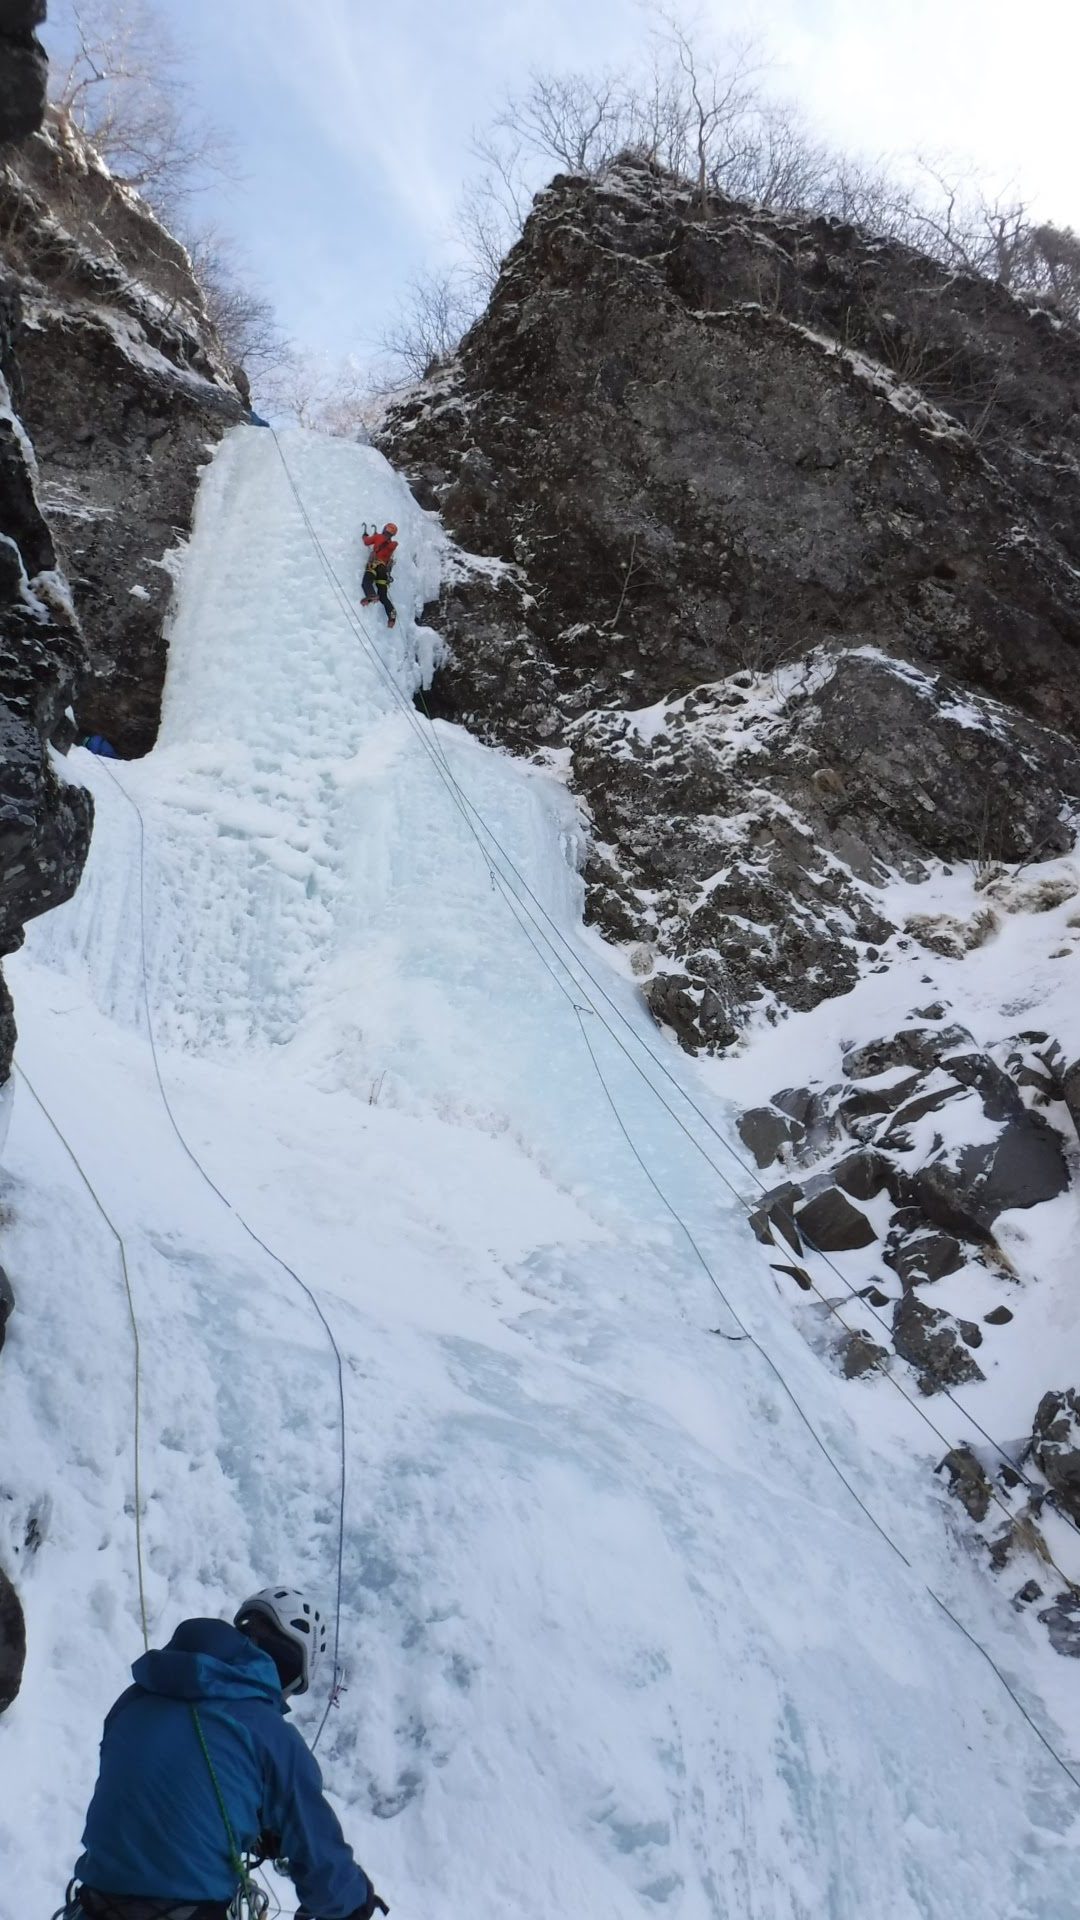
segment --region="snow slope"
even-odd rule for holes
[[[493,881],[436,762],[444,758],[575,950],[606,970],[600,943],[581,931],[575,810],[556,779],[403,712],[436,643],[414,619],[436,588],[441,536],[372,449],[286,435],[286,459],[329,558],[355,596],[358,522],[392,514],[401,527],[397,630],[366,621],[384,673],[358,643],[303,525],[271,434],[237,429],[209,467],[179,591],[160,745],[149,759],[116,769],[73,755],[99,809],[92,856],[77,900],[36,927],[12,974],[21,1025],[20,1061],[125,1236],[142,1353],[142,1519],[152,1637],[191,1612],[225,1613],[252,1584],[305,1579],[333,1598],[337,1534],[337,1391],[332,1354],[310,1305],[202,1181],[172,1133],[156,1082],[143,1019],[138,820],[117,781],[144,813],[147,988],[166,1086],[185,1133],[223,1191],[316,1290],[345,1356],[348,1461],[342,1638],[349,1684],[319,1749],[328,1782],[361,1858],[402,1920],[438,1913],[506,1920],[570,1911],[598,1920],[662,1914],[681,1920],[1059,1920],[1075,1912],[1079,1797],[972,1646],[926,1595],[927,1580],[989,1649],[1059,1747],[1080,1754],[1080,1676],[987,1580],[943,1519],[917,1436],[860,1439],[840,1383],[800,1337],[734,1202],[603,1030],[544,969]],[[132,1496],[132,1336],[117,1249],[57,1137],[20,1085],[7,1153],[5,1257],[20,1302],[0,1365],[4,1556],[19,1565],[32,1638],[23,1693],[0,1723],[0,1920],[50,1910],[76,1853],[101,1718],[140,1646]],[[684,1216],[729,1301],[767,1349],[844,1473],[913,1564],[905,1566],[856,1504],[758,1350],[715,1336],[734,1322],[620,1132],[581,1035],[583,1021],[635,1147]],[[644,1042],[661,1048],[629,982],[610,968],[604,984]],[[725,1110],[692,1082],[718,1125]]]

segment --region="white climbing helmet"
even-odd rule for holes
[[[243,1633],[253,1627],[252,1638],[259,1642],[259,1628],[263,1623],[296,1650],[299,1660],[299,1672],[296,1678],[285,1681],[282,1691],[287,1695],[304,1693],[309,1690],[327,1646],[327,1627],[320,1610],[309,1597],[299,1590],[282,1587],[264,1588],[244,1601],[234,1618],[234,1625]]]

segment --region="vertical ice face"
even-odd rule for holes
[[[372,608],[359,638],[295,504],[273,437],[238,429],[216,454],[204,486],[178,597],[161,743],[147,761],[118,769],[145,820],[145,934],[151,1012],[171,1095],[190,1139],[228,1195],[318,1290],[347,1357],[348,1484],[343,1644],[350,1672],[320,1757],[358,1853],[396,1908],[494,1920],[573,1909],[592,1920],[1055,1920],[1076,1911],[1075,1804],[1066,1783],[976,1651],[925,1596],[927,1577],[985,1642],[1041,1722],[1053,1688],[1063,1741],[1078,1727],[1076,1678],[1006,1605],[943,1527],[920,1441],[890,1409],[869,1452],[854,1434],[838,1382],[790,1324],[738,1205],[649,1091],[642,1043],[664,1054],[629,981],[581,928],[573,802],[554,779],[408,713],[425,639],[415,619],[435,593],[440,535],[371,450],[299,435],[284,440],[290,468],[329,562],[358,599],[360,522],[396,520],[402,545],[394,589],[402,617],[392,634]],[[333,1585],[336,1533],[336,1388],[321,1329],[280,1270],[263,1260],[201,1183],[167,1128],[149,1061],[143,1012],[138,822],[107,772],[91,763],[99,829],[77,900],[35,930],[17,967],[25,1062],[127,1236],[143,1337],[145,1530],[154,1635],[186,1613],[228,1611],[237,1593],[276,1577]],[[0,1724],[0,1920],[18,1920],[62,1887],[92,1776],[99,1720],[138,1648],[130,1515],[130,1339],[112,1244],[52,1135],[24,1100],[11,1131],[11,1263],[20,1319],[2,1360],[6,1525],[16,1530],[47,1488],[52,1506],[25,1578],[35,1651],[18,1708]],[[634,1158],[589,1058],[575,1009],[595,998],[628,1050],[588,1010],[581,1015],[632,1143],[690,1225],[724,1294],[771,1354],[834,1458],[908,1556],[910,1569],[866,1519],[751,1344],[718,1340],[726,1307]],[[572,951],[576,986],[514,918],[462,813],[465,795],[493,830]],[[662,1080],[665,1095],[725,1166],[721,1146]],[[585,956],[628,1025],[584,981]],[[699,1103],[720,1128],[725,1116],[699,1089]]]

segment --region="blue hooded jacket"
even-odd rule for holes
[[[132,1668],[135,1683],[116,1702],[105,1721],[98,1780],[88,1813],[76,1878],[101,1893],[193,1902],[228,1902],[237,1888],[223,1816],[191,1711],[196,1707],[239,1849],[253,1849],[261,1832],[278,1833],[304,1910],[322,1920],[345,1920],[367,1902],[371,1890],[323,1793],[319,1767],[299,1733],[284,1718],[286,1710],[274,1661],[237,1630],[221,1621],[197,1619],[181,1623],[165,1649],[144,1654]]]

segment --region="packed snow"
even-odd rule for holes
[[[438,643],[416,622],[439,584],[441,532],[374,450],[292,433],[283,451],[327,558],[356,601],[361,521],[398,521],[397,629],[373,608],[361,641],[308,534],[271,434],[234,429],[209,465],[178,590],[160,744],[145,761],[110,768],[76,752],[66,770],[93,788],[98,819],[87,874],[73,903],[36,924],[10,971],[20,1020],[19,1061],[124,1237],[140,1336],[142,1519],[151,1637],[159,1643],[186,1614],[222,1615],[267,1580],[313,1583],[332,1606],[337,1548],[337,1391],[333,1357],[312,1306],[201,1178],[169,1126],[147,1038],[143,972],[164,1083],[185,1136],[227,1198],[316,1291],[345,1357],[348,1456],[342,1642],[348,1684],[318,1749],[329,1788],[362,1861],[401,1920],[665,1916],[686,1920],[1060,1920],[1076,1911],[1078,1795],[979,1653],[927,1595],[927,1581],[990,1653],[1059,1751],[1080,1757],[1080,1677],[976,1563],[928,1471],[928,1437],[855,1420],[850,1390],[805,1342],[733,1196],[652,1093],[650,1078],[720,1165],[725,1154],[677,1089],[727,1135],[724,1098],[654,1032],[632,981],[581,926],[580,821],[558,775],[482,748],[458,729],[417,719],[410,703]],[[102,1717],[141,1647],[134,1531],[132,1330],[116,1244],[59,1138],[20,1083],[5,1158],[6,1259],[18,1300],[0,1366],[3,1557],[17,1568],[31,1636],[23,1693],[0,1722],[0,1920],[52,1910],[76,1855]],[[469,829],[468,801],[490,826],[566,944],[573,976],[540,960]],[[910,1562],[906,1566],[854,1501],[756,1345],[733,1339],[732,1308],[770,1356],[843,1473]],[[685,1218],[701,1262],[651,1181]],[[604,1006],[626,1054],[589,1010]],[[588,985],[587,964],[627,1024]],[[621,1119],[593,1069],[584,1026]],[[311,1734],[324,1702],[301,1709]]]

